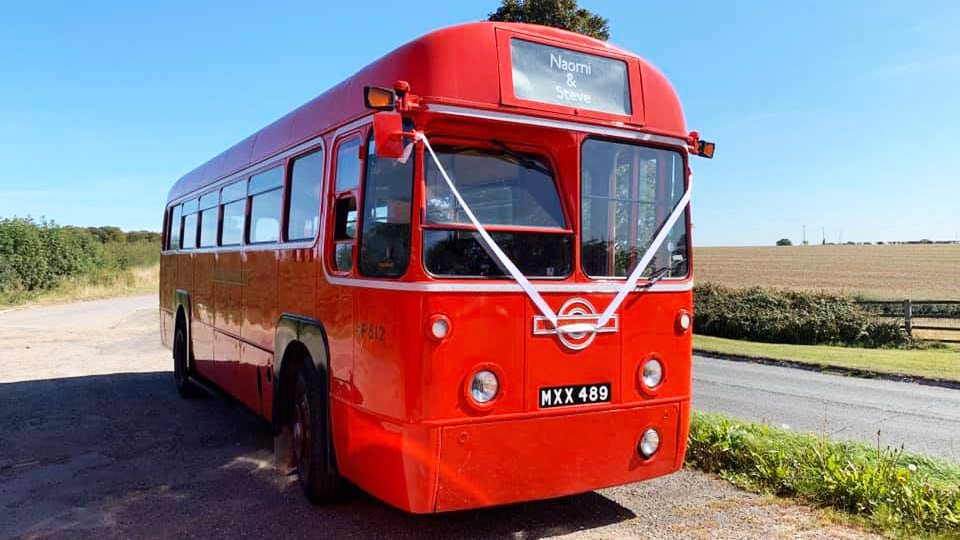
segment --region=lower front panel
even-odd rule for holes
[[[658,406],[448,427],[442,429],[437,511],[447,511],[562,496],[661,476],[676,471],[680,404]],[[644,459],[637,453],[637,446],[643,432],[653,426],[661,435],[661,449],[650,459]]]
[[[408,511],[419,513],[456,510],[556,497],[658,477],[675,471],[680,466],[683,448],[680,430],[685,424],[688,402],[611,410],[444,426],[399,423],[370,414],[334,398],[331,402],[335,449],[340,472],[364,490],[388,503]],[[660,450],[650,459],[643,459],[636,450],[643,431],[656,428],[661,436]]]

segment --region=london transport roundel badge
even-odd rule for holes
[[[592,343],[598,333],[616,332],[618,328],[618,316],[614,314],[602,328],[595,328],[600,316],[590,302],[582,298],[572,298],[564,303],[557,314],[558,326],[562,327],[567,325],[584,324],[594,326],[594,328],[578,332],[558,332],[544,316],[535,316],[533,322],[533,335],[555,335],[566,348],[573,350],[583,350]]]

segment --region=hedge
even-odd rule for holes
[[[136,266],[154,264],[159,261],[159,234],[149,232],[125,233],[114,227],[83,228],[59,226],[52,222],[37,222],[30,218],[0,219],[0,293],[31,292],[47,290],[56,286],[66,278],[87,275],[91,276],[123,270]]]
[[[694,296],[694,327],[696,334],[761,342],[792,344],[839,344],[869,347],[900,346],[910,344],[911,338],[895,321],[883,320],[869,313],[856,304],[853,298],[830,293],[773,289],[757,287],[745,288],[734,288],[709,283],[696,286]]]

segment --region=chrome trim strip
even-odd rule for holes
[[[216,246],[200,248],[171,250],[161,250],[161,254],[166,255],[173,255],[178,254],[182,255],[191,254],[251,252],[264,252],[282,250],[289,250],[313,248],[316,244],[316,238],[309,240],[286,242],[256,243],[252,244],[225,246]]]
[[[391,281],[338,277],[327,274],[326,279],[334,285],[387,290],[425,292],[524,292],[518,284],[509,282],[501,283],[441,283],[419,282],[395,282]],[[541,292],[615,293],[619,290],[623,283],[580,283],[558,284],[538,284],[534,282],[534,288]],[[661,281],[648,288],[641,286],[636,287],[633,291],[662,292],[685,292],[693,289],[693,281],[688,281],[681,283],[665,283]]]
[[[346,132],[351,131],[372,122],[373,118],[373,113],[360,118],[349,123],[339,128],[334,132],[333,137],[334,141],[341,135]]]
[[[679,146],[687,148],[687,140],[625,129],[608,127],[569,121],[549,119],[501,112],[446,105],[429,104],[428,111],[493,120],[533,125],[619,137]]]
[[[171,201],[167,201],[166,208],[175,205],[183,201],[197,196],[197,194],[205,194],[233,181],[238,180],[253,171],[269,163],[286,159],[286,158],[309,149],[319,143],[318,149],[322,149],[326,155],[327,150],[321,134],[287,150],[269,157],[246,167],[224,178],[195,191],[189,193]]]

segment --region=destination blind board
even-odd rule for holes
[[[630,96],[627,72],[627,64],[623,61],[518,39],[511,38],[511,58],[514,93],[516,98],[533,101],[626,116],[631,114]]]

